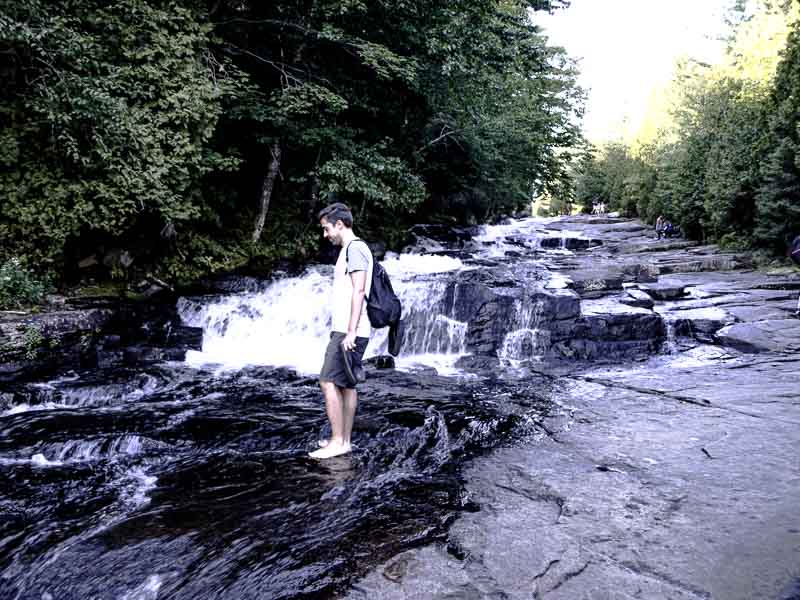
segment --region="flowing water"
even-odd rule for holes
[[[544,221],[529,220],[485,229],[465,256],[391,255],[383,262],[403,302],[408,331],[397,370],[374,372],[361,394],[352,455],[318,463],[306,455],[328,431],[316,378],[328,336],[331,267],[312,266],[302,276],[275,280],[246,293],[181,299],[178,308],[185,323],[204,328],[203,349],[187,355],[186,361],[135,370],[118,369],[64,374],[51,380],[6,386],[0,411],[0,599],[103,600],[315,598],[334,596],[373,565],[409,547],[445,538],[449,524],[461,511],[473,509],[460,475],[465,462],[489,449],[540,434],[539,422],[551,408],[550,391],[542,381],[494,374],[466,376],[456,365],[466,351],[467,324],[457,320],[458,286],[447,301],[448,284],[457,273],[480,267],[476,260],[502,256],[522,244],[539,253]],[[539,326],[541,306],[524,298],[517,303],[514,324],[499,354],[508,367],[537,357],[546,340]],[[385,354],[386,331],[379,331],[372,338],[366,357]],[[541,252],[569,252],[559,247]]]

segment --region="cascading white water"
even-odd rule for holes
[[[504,366],[517,366],[522,360],[539,360],[549,346],[549,331],[540,328],[543,311],[543,305],[541,301],[534,302],[527,298],[515,301],[515,315],[510,332],[505,336],[503,344],[497,355]]]
[[[227,368],[240,368],[247,365],[291,366],[304,373],[311,373],[319,369],[330,332],[329,327],[331,313],[328,301],[332,286],[332,267],[314,267],[301,276],[274,281],[262,291],[222,296],[213,300],[181,298],[177,309],[185,324],[204,328],[203,350],[187,352],[186,362],[196,366],[214,364]]]
[[[204,328],[203,350],[187,352],[186,363],[197,366],[213,364],[223,368],[240,368],[247,365],[288,366],[302,373],[313,374],[319,371],[329,338],[331,313],[329,302],[332,285],[332,268],[318,266],[309,269],[303,276],[273,281],[261,291],[229,295],[212,299],[204,298],[182,298],[178,304],[178,311],[185,324]],[[444,256],[403,254],[389,256],[382,262],[403,305],[403,316],[407,323],[406,341],[397,363],[400,368],[408,367],[415,363],[429,364],[440,369],[452,366],[454,359],[463,354],[466,326],[441,313],[441,301],[447,287],[440,274],[465,268],[460,260]],[[388,329],[374,330],[364,358],[386,353]]]

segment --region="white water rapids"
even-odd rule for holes
[[[259,291],[211,297],[181,299],[177,308],[185,324],[204,328],[202,351],[189,351],[185,360],[190,366],[214,366],[220,369],[236,369],[251,365],[285,366],[306,374],[318,374],[329,337],[331,316],[329,302],[332,285],[332,266],[313,266],[301,276],[272,281]],[[395,364],[402,371],[422,364],[433,367],[442,375],[457,374],[456,361],[466,354],[465,343],[468,325],[442,312],[442,300],[447,288],[448,273],[476,267],[466,266],[458,258],[429,254],[390,254],[382,263],[391,278],[392,284],[402,303],[406,330],[405,344]],[[514,243],[536,248],[544,238],[554,237],[545,227],[553,220],[530,218],[502,225],[483,227],[474,240],[474,256],[482,258],[496,258],[515,248]],[[502,359],[530,358],[531,340],[525,341],[522,337],[535,338],[537,333],[524,326],[524,331],[506,345]],[[388,329],[373,330],[364,358],[386,354]],[[519,307],[527,323],[535,306]],[[566,249],[556,248],[547,252],[570,253]],[[524,347],[523,356],[516,356],[518,347]],[[558,236],[573,234],[561,231]]]
[[[301,276],[272,281],[262,291],[236,294],[206,299],[180,299],[179,312],[185,324],[204,328],[203,350],[188,352],[186,361],[193,366],[216,365],[224,369],[233,369],[251,365],[287,366],[302,373],[313,374],[319,371],[330,334],[331,312],[329,302],[332,285],[332,267],[314,266]],[[403,305],[403,316],[407,324],[405,345],[397,362],[400,368],[408,368],[415,364],[427,364],[445,372],[452,370],[453,363],[465,353],[464,344],[466,325],[436,312],[447,283],[436,275],[465,268],[460,260],[443,256],[403,254],[390,256],[382,262]],[[388,329],[373,330],[365,358],[386,353]]]

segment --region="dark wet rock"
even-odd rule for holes
[[[675,331],[676,335],[691,337],[706,343],[715,343],[714,334],[724,327],[733,323],[735,318],[722,309],[716,308],[708,309],[694,309],[677,311],[673,313]]]
[[[495,355],[507,333],[513,329],[513,321],[516,313],[515,298],[508,295],[495,295],[491,300],[481,304],[476,313],[469,321],[469,325],[467,337],[467,350],[475,354],[484,355],[488,354]]]
[[[599,246],[603,244],[602,240],[574,237],[546,237],[541,239],[540,244],[542,248],[549,248],[553,249],[558,248],[564,248],[570,250],[584,250],[592,247]]]
[[[466,242],[470,240],[478,233],[478,227],[459,227],[440,224],[420,224],[412,227],[408,232],[412,238],[411,242],[412,246],[419,239],[432,240],[450,246],[460,247]]]
[[[564,358],[572,360],[589,361],[617,361],[621,359],[632,359],[646,356],[656,353],[662,344],[661,339],[609,341],[600,341],[582,338],[569,338],[571,339],[554,343],[551,348],[549,354],[557,358]]]
[[[702,271],[725,271],[749,268],[753,267],[753,261],[751,257],[747,255],[724,254],[705,256],[690,260],[686,260],[686,257],[682,257],[660,262],[658,264],[660,274],[681,273],[688,273]]]
[[[497,373],[501,361],[495,356],[472,354],[461,357],[456,364],[457,367],[471,372],[476,372],[484,374]]]
[[[395,359],[390,355],[381,355],[370,358],[364,361],[364,365],[369,365],[374,367],[377,369],[395,369]]]
[[[786,352],[793,353],[800,350],[800,319],[784,319],[732,324],[719,330],[716,335],[716,339],[722,344],[732,347],[745,352]]]
[[[659,272],[658,268],[650,264],[632,263],[632,264],[622,265],[621,270],[623,275],[623,279],[627,282],[648,283],[657,281]]]
[[[754,285],[754,289],[788,290],[800,290],[800,279],[787,280],[787,279],[760,282]]]
[[[618,269],[608,267],[604,269],[570,271],[568,275],[572,282],[571,287],[583,297],[591,298],[594,297],[601,297],[613,291],[617,291],[622,289],[623,277],[622,272]]]
[[[97,366],[108,367],[136,362],[132,357],[143,357],[143,362],[148,364],[162,360],[182,360],[187,349],[200,349],[202,345],[202,329],[182,325],[177,315],[174,300],[167,303],[130,302],[107,297],[84,297],[66,302],[71,309],[36,314],[7,316],[0,321],[0,380],[10,380],[40,376],[60,369]],[[123,347],[143,345],[150,350],[132,350],[127,358]]]
[[[32,376],[36,374],[70,366],[78,363],[82,354],[92,345],[94,337],[110,323],[114,315],[114,310],[107,308],[88,308],[27,315],[18,315],[13,318],[6,317],[0,320],[0,380],[9,380],[26,375]]]
[[[648,253],[665,252],[679,250],[695,247],[699,245],[697,241],[683,240],[674,241],[662,240],[629,245],[620,251],[629,254],[640,253]]]
[[[490,267],[491,268],[500,266],[500,263],[496,261],[487,259],[478,259],[470,258],[464,261],[466,265],[486,267]]]
[[[190,289],[184,290],[184,295],[221,294],[226,294],[252,292],[257,292],[262,290],[268,285],[268,281],[252,276],[231,274],[221,276],[202,279],[194,286]]]
[[[633,357],[657,351],[665,336],[665,326],[660,316],[648,310],[610,303],[600,302],[595,305],[584,306],[584,313],[574,322],[564,321],[551,328],[551,335],[554,353],[563,357],[571,357],[583,359]]]

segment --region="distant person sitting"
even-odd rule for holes
[[[794,263],[796,265],[800,266],[800,234],[794,238],[794,239],[789,246],[787,251],[787,255]],[[800,297],[799,295],[796,310],[794,313],[794,317],[800,318]]]
[[[658,240],[660,240],[663,234],[665,221],[663,216],[659,215],[656,221],[655,226],[656,235]]]

